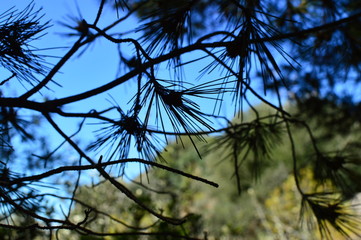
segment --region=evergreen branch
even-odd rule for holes
[[[101,175],[107,180],[115,187],[122,192],[130,199],[134,201],[135,203],[148,212],[160,219],[161,219],[166,222],[176,225],[183,224],[184,220],[173,219],[168,217],[163,216],[163,215],[156,212],[147,206],[136,197],[129,189],[119,182],[113,178],[102,168],[97,166],[96,168]],[[86,159],[91,165],[96,166],[96,163],[88,156],[83,152],[77,144],[66,135],[52,119],[49,115],[48,113],[43,113],[45,117],[57,132],[77,151],[79,155]]]
[[[89,165],[71,166],[65,166],[50,170],[41,174],[33,175],[26,177],[16,178],[10,181],[6,182],[6,185],[11,185],[18,184],[26,182],[31,182],[36,181],[58,174],[68,171],[80,171],[104,168],[108,166],[127,163],[136,162],[155,167],[184,176],[191,179],[202,182],[217,188],[219,186],[218,184],[208,180],[182,171],[174,168],[170,167],[154,162],[142,159],[132,158],[124,159],[98,163],[93,164]]]

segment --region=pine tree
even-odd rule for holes
[[[95,170],[100,177],[96,184],[107,183],[164,224],[180,225],[187,219],[165,215],[154,203],[140,198],[117,178],[124,176],[127,163],[134,162],[145,165],[145,169],[160,168],[217,187],[217,183],[168,166],[167,159],[161,157],[164,145],[173,139],[183,145],[186,137],[201,159],[200,142],[206,142],[206,135],[219,134],[215,143],[207,144],[210,151],[225,149],[234,166],[228,173],[235,175],[237,192],[243,193],[241,175],[246,163],[250,168],[248,176],[258,180],[269,164],[267,160],[284,132],[288,137],[295,184],[302,200],[301,216],[314,216],[322,237],[332,238],[329,229],[333,228],[345,237],[360,235],[359,218],[348,203],[359,191],[360,142],[356,139],[341,139],[332,150],[324,149],[320,141],[340,134],[345,136],[359,125],[361,105],[357,93],[360,81],[361,34],[358,26],[361,20],[360,1],[343,0],[273,1],[228,0],[224,1],[190,0],[167,1],[163,0],[149,0],[109,1],[101,0],[93,21],[73,16],[61,24],[70,32],[64,34],[76,40],[54,66],[32,43],[44,35],[49,23],[43,23],[41,10],[36,10],[33,1],[22,11],[10,9],[0,15],[0,66],[9,74],[0,81],[1,181],[2,228],[22,230],[27,229],[43,229],[51,235],[53,230],[66,229],[92,235],[105,236],[109,235],[130,236],[154,235],[169,238],[197,239],[196,237],[166,232],[146,232],[143,228],[130,232],[97,232],[88,227],[94,219],[98,202],[88,207],[82,218],[75,221],[69,219],[76,193],[88,170]],[[56,91],[50,91],[55,77],[70,59],[81,56],[97,40],[105,40],[118,48],[120,69],[115,79],[97,79],[98,85],[89,90],[64,97],[58,96]],[[310,141],[309,164],[313,164],[314,177],[321,185],[333,188],[304,188],[300,174],[303,164],[298,157],[299,145],[295,142],[292,129],[296,126],[306,129]],[[68,111],[66,106],[86,101],[91,105],[95,95],[109,99],[109,105],[99,109]],[[86,130],[86,123],[95,123],[97,138],[86,146],[74,139]],[[305,116],[321,116],[314,121],[327,126],[329,130],[316,137]],[[61,136],[63,142],[53,148],[49,142],[49,133],[42,131],[44,124],[49,124],[54,132]],[[63,211],[63,218],[53,213],[51,206],[52,199],[65,200],[68,211]],[[105,27],[100,23],[107,5],[115,7],[114,22]],[[77,131],[69,134],[60,122],[64,119],[81,120]],[[124,32],[119,27],[126,26],[133,15],[140,19],[138,27],[134,31]],[[241,122],[232,122],[222,113],[225,106],[232,106],[233,113],[241,117]],[[271,109],[269,115],[260,115],[251,98],[262,102]],[[109,95],[109,91],[129,87],[131,98]],[[57,184],[64,188],[64,196],[51,193],[51,184]],[[24,86],[20,94],[12,94],[11,88],[16,80]],[[250,109],[255,113],[252,119],[242,118],[244,109]],[[286,101],[297,105],[298,112],[285,110]],[[200,76],[187,76],[189,69],[196,69]],[[169,79],[162,77],[160,68],[169,71]],[[25,225],[20,219],[29,219]],[[78,79],[86,84],[88,79]],[[112,213],[105,213],[110,219]]]

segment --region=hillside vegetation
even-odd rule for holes
[[[187,220],[182,226],[172,226],[158,220],[148,213],[132,203],[123,195],[111,188],[108,183],[98,184],[96,194],[91,188],[81,187],[76,196],[78,200],[76,213],[72,216],[79,221],[83,218],[88,205],[97,202],[104,202],[98,208],[99,212],[90,212],[89,217],[102,215],[101,208],[111,213],[111,221],[108,217],[92,222],[91,228],[103,231],[122,232],[132,226],[135,232],[168,232],[174,234],[186,234],[211,239],[315,239],[320,238],[316,224],[312,225],[312,219],[307,219],[308,210],[297,191],[292,173],[292,162],[290,142],[281,123],[277,128],[268,124],[273,118],[262,119],[262,115],[269,115],[269,110],[261,105],[257,110],[258,117],[250,122],[259,126],[253,131],[247,132],[244,137],[255,138],[255,144],[263,144],[257,154],[253,151],[247,152],[251,146],[238,142],[239,152],[237,159],[240,170],[237,175],[234,171],[235,157],[230,154],[229,145],[222,144],[225,135],[208,136],[206,144],[199,145],[198,149],[203,157],[200,159],[190,140],[186,136],[169,145],[166,152],[162,153],[165,159],[169,159],[168,166],[196,176],[203,176],[210,181],[219,183],[218,189],[202,182],[155,168],[151,168],[134,180],[123,179],[133,192],[144,201],[156,209],[161,209],[167,215],[181,216]],[[313,192],[318,189],[326,190],[341,191],[341,187],[331,181],[318,181],[318,165],[309,134],[304,126],[294,125],[294,140],[297,147],[298,168],[303,189]],[[319,148],[336,156],[345,148],[352,149],[361,140],[360,126],[349,126],[355,130],[352,135],[333,134],[327,127],[320,125],[317,116],[307,120],[315,133],[314,137],[319,141]],[[105,239],[173,239],[169,236],[147,236],[121,236]],[[350,203],[361,187],[358,182],[351,183],[342,182],[348,186]],[[234,124],[254,118],[255,112],[251,110],[238,119],[232,120]],[[360,174],[359,169],[353,168],[347,173]],[[280,144],[274,144],[274,135],[282,140]],[[72,236],[76,239],[93,239],[86,236]],[[304,219],[300,219],[301,207],[303,212]],[[322,144],[323,138],[328,140],[328,144]],[[357,212],[350,212],[350,216],[357,215]],[[361,154],[355,150],[355,156]]]

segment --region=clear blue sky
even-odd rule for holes
[[[42,101],[44,97],[59,98],[90,90],[94,87],[102,85],[101,81],[105,82],[110,81],[115,78],[117,73],[119,60],[116,51],[115,45],[103,40],[104,41],[97,41],[93,44],[80,56],[75,56],[66,63],[54,79],[61,87],[54,84],[50,84],[51,91],[42,89],[43,96],[37,95],[32,97],[33,100]],[[42,11],[45,15],[42,19],[45,21],[50,20],[51,27],[47,30],[48,34],[32,44],[41,49],[41,48],[60,47],[59,49],[53,50],[41,51],[42,54],[58,56],[62,56],[66,53],[67,49],[62,47],[70,47],[77,37],[72,38],[66,37],[62,34],[71,32],[66,28],[61,26],[60,22],[74,24],[69,17],[75,16],[86,20],[91,23],[96,15],[98,7],[98,0],[88,0],[86,4],[79,4],[80,16],[77,7],[76,2],[71,0],[59,0],[55,1],[39,0],[35,0],[35,9],[42,7]],[[86,112],[92,109],[108,107],[112,105],[105,99],[110,99],[105,95],[95,97],[89,101],[85,101],[65,106],[65,110],[77,112],[81,111]],[[14,6],[17,9],[21,10],[27,6],[31,1],[27,0],[18,1],[8,0],[2,0],[0,4],[0,10],[4,11]],[[58,122],[70,135],[74,132],[79,121],[69,120],[62,118],[58,118]],[[100,22],[100,26],[106,26],[116,19],[116,12],[110,9],[106,9]],[[128,90],[119,88],[108,92],[115,98],[129,99]],[[94,133],[88,129],[78,137],[88,141],[94,138]],[[58,135],[49,129],[49,137],[55,146],[61,140]],[[25,91],[24,86],[13,80],[11,86],[16,89],[19,94]],[[132,177],[139,173],[139,168],[132,167],[129,173]],[[135,27],[135,21],[129,21],[127,25],[123,29]],[[46,59],[55,63],[59,59],[53,58]],[[25,84],[25,87],[30,88],[30,86]],[[92,127],[86,124],[86,128]],[[93,120],[88,122],[98,122]],[[117,102],[122,105],[121,101]]]
[[[60,98],[89,90],[94,87],[99,86],[114,79],[118,70],[118,65],[119,61],[115,45],[103,39],[94,42],[84,54],[78,57],[74,57],[68,61],[54,79],[61,87],[54,84],[50,84],[51,91],[43,90],[43,96],[37,95],[32,97],[33,100],[43,101],[44,96]],[[80,13],[78,12],[76,1],[70,0],[59,0],[55,1],[43,0],[35,0],[35,9],[42,7],[45,15],[43,20],[50,20],[52,26],[47,30],[48,34],[34,44],[39,48],[60,47],[69,47],[77,38],[69,38],[62,35],[64,33],[68,33],[70,30],[62,26],[58,22],[71,23],[75,23],[68,20],[75,15],[80,19],[84,18],[87,22],[91,23],[94,19],[98,8],[98,0],[87,0],[85,5],[83,1],[78,1]],[[92,98],[91,101],[83,101],[78,103],[64,106],[66,111],[81,111],[86,112],[92,109],[104,109],[104,106],[110,106],[108,95],[104,94]],[[133,92],[134,84],[129,83],[123,84],[125,85],[107,92],[115,98],[120,106],[125,106],[125,104],[130,98],[129,92]],[[26,0],[19,1],[9,0],[2,0],[0,4],[0,9],[5,10],[13,6],[21,10],[32,1]],[[103,14],[99,26],[103,28],[116,19],[116,12],[111,9],[107,8]],[[58,118],[58,123],[62,125],[70,136],[75,130],[77,121]],[[192,68],[185,69],[185,75],[188,80],[193,80],[199,75],[199,70],[205,66],[200,62],[198,67],[193,65]],[[89,141],[95,138],[90,125],[86,125],[85,129],[79,137],[84,140]],[[119,26],[118,30],[122,32],[133,29],[137,26],[136,19],[130,19],[127,23]],[[231,119],[235,109],[230,105],[224,104],[221,113]],[[52,55],[61,56],[65,54],[66,49],[56,49],[58,50],[46,51],[42,53]],[[139,173],[138,163],[128,168],[128,174],[133,177]],[[167,69],[163,65],[159,74],[160,78],[170,79]],[[49,129],[48,129],[50,137],[54,143],[61,141],[57,134]],[[209,112],[212,107],[207,103],[203,103],[204,110]],[[19,93],[25,91],[23,86],[18,84],[16,87]],[[218,75],[208,75],[208,79],[215,79]],[[126,45],[122,46],[127,56]],[[92,120],[87,123],[96,123],[97,121]],[[48,59],[55,62],[58,59]],[[195,55],[188,55],[192,57]]]

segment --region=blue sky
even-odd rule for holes
[[[61,69],[54,79],[61,87],[54,84],[49,84],[50,90],[42,90],[42,95],[39,94],[32,97],[33,100],[42,101],[44,97],[55,98],[60,98],[89,90],[96,86],[100,86],[99,81],[109,81],[115,78],[118,68],[119,61],[116,52],[116,46],[106,41],[97,41],[81,55],[77,55],[69,60]],[[87,1],[86,8],[81,4],[79,14],[75,1],[63,0],[52,1],[40,0],[35,0],[35,9],[42,7],[42,13],[44,13],[43,21],[50,20],[51,27],[47,30],[48,34],[32,44],[40,49],[45,48],[58,47],[60,49],[41,51],[42,54],[57,56],[61,56],[65,54],[68,48],[76,39],[76,37],[70,38],[62,34],[71,32],[66,28],[61,26],[60,22],[74,24],[69,17],[74,16],[85,19],[92,23],[97,12],[98,5],[96,0],[91,1]],[[94,97],[91,101],[84,101],[74,104],[66,105],[64,109],[70,112],[82,111],[86,112],[92,109],[101,108],[105,106],[111,106],[107,100],[109,97],[103,95]],[[27,6],[31,1],[23,1],[3,0],[0,4],[2,11],[14,6],[17,9],[21,10]],[[73,119],[68,120],[63,118],[58,118],[58,124],[62,125],[65,131],[70,135],[75,131],[78,122]],[[100,22],[100,26],[105,26],[116,18],[116,13],[110,9],[105,9],[104,15]],[[13,80],[10,85],[20,94],[31,87],[24,82],[24,86]],[[49,137],[55,147],[62,139],[49,127],[47,129]],[[89,141],[94,136],[93,131],[89,130],[84,132],[78,137]],[[109,94],[115,94],[122,97],[130,97],[126,90],[118,89],[115,91],[110,91]],[[129,174],[133,176],[140,171],[133,167]],[[48,58],[47,60],[54,63],[59,60],[56,58]],[[136,23],[132,22],[125,27],[131,27]]]
[[[116,46],[105,39],[95,41],[81,56],[77,55],[71,58],[61,69],[54,79],[61,87],[54,84],[49,84],[50,90],[42,90],[42,95],[38,94],[32,97],[33,100],[39,101],[43,101],[44,97],[55,98],[59,98],[86,91],[115,79],[119,64],[119,59],[116,51]],[[69,18],[76,16],[79,20],[83,18],[90,23],[93,21],[97,12],[99,0],[89,0],[84,5],[84,1],[80,1],[64,0],[51,1],[47,0],[34,0],[35,8],[43,8],[42,13],[45,14],[43,21],[50,20],[51,27],[47,30],[48,34],[38,41],[33,44],[39,48],[44,48],[59,47],[59,49],[43,51],[42,53],[57,56],[61,56],[65,54],[67,49],[62,47],[70,47],[77,37],[70,38],[63,35],[70,31],[59,23],[75,24]],[[110,94],[122,108],[127,103],[134,93],[134,81],[131,81],[106,93],[78,103],[66,105],[64,110],[71,112],[79,112],[80,108],[82,112],[86,112],[92,109],[103,109],[111,106],[110,99]],[[90,124],[98,122],[90,119],[87,123],[83,132],[79,135],[79,139],[83,139],[88,143],[95,139],[93,130],[95,125]],[[204,61],[202,61],[191,67],[185,68],[184,74],[187,80],[195,80],[199,74],[199,69],[201,69],[206,65]],[[75,130],[79,120],[61,118],[57,118],[57,122],[64,128],[68,135],[72,134]],[[21,1],[7,0],[2,0],[0,5],[1,9],[5,10],[13,6],[20,10],[32,1],[26,0]],[[111,23],[116,19],[116,12],[111,9],[106,8],[101,18],[99,26],[104,27]],[[125,32],[135,29],[137,25],[137,20],[132,18],[125,23],[120,25],[115,31]],[[224,104],[221,110],[221,114],[231,119],[235,109],[229,104]],[[55,146],[62,140],[50,127],[47,129],[49,137]],[[169,79],[172,77],[164,65],[161,65],[158,78]],[[138,164],[128,166],[128,174],[132,177],[136,176],[139,172]],[[211,113],[212,108],[207,101],[200,104],[204,111]],[[12,82],[19,93],[26,91],[23,86],[14,81]],[[125,53],[124,55],[130,57],[131,53],[125,44],[122,48]],[[186,55],[184,59],[191,58],[195,56],[199,57],[199,52],[195,52],[190,54]],[[219,73],[215,75],[215,71],[204,78],[209,79],[216,79]],[[57,62],[58,58],[49,58],[48,61]],[[25,85],[28,89],[31,86]],[[254,97],[250,99],[254,102]]]

